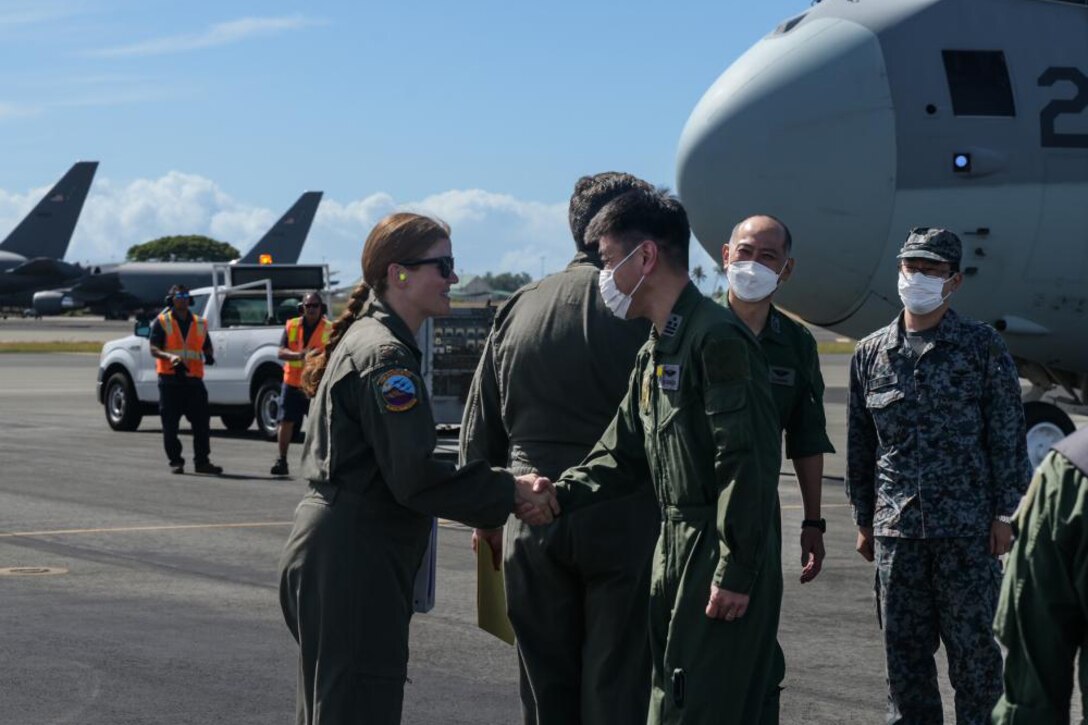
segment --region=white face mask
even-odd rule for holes
[[[776,274],[773,270],[755,261],[736,261],[729,264],[727,268],[727,277],[729,288],[737,298],[745,302],[757,302],[770,296],[776,290],[781,273]],[[785,271],[786,265],[781,270]]]
[[[632,291],[626,294],[619,290],[614,280],[614,273],[635,254],[642,245],[639,245],[612,269],[602,268],[599,273],[598,284],[604,303],[613,314],[621,319],[626,319],[633,296],[645,279],[645,275],[642,276]]]
[[[908,274],[900,269],[898,283],[898,291],[900,298],[907,310],[914,314],[923,315],[930,313],[942,305],[949,295],[943,295],[944,284],[948,279],[931,277],[919,272]]]

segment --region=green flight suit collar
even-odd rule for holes
[[[579,250],[571,261],[567,266],[568,269],[578,266],[584,266],[589,265],[599,269],[603,266],[599,254],[595,248]]]
[[[962,320],[950,307],[937,325],[934,342],[950,344],[956,346],[963,346],[970,337],[964,333]],[[904,311],[900,310],[893,325],[889,326],[889,331],[883,346],[885,350],[898,349],[906,344],[905,337]]]
[[[371,317],[391,330],[398,340],[407,346],[414,356],[421,361],[422,355],[415,337],[402,319],[394,311],[372,292],[370,298],[360,313],[358,317]]]
[[[685,335],[687,328],[699,305],[707,299],[698,289],[693,282],[689,281],[676,302],[666,324],[666,329],[659,334],[655,327],[651,327],[651,338],[654,342],[654,351],[666,354],[672,354],[678,350]],[[758,342],[747,326],[732,310],[727,307],[728,321],[750,340],[754,344],[758,346]]]
[[[784,315],[772,304],[763,328],[756,337],[760,344],[772,343],[788,347],[790,343],[785,334],[785,328],[788,321],[784,319]],[[729,302],[728,292],[724,297],[724,306],[736,315]],[[746,323],[744,328],[748,329]]]

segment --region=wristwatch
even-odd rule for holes
[[[994,520],[1008,525],[1012,524],[1014,520],[1014,516],[1000,515],[994,515]]]
[[[823,517],[818,519],[803,519],[801,526],[802,529],[809,527],[818,528],[821,533],[826,533],[826,521]]]

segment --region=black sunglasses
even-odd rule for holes
[[[429,264],[433,264],[437,265],[439,273],[443,279],[448,279],[453,273],[455,264],[453,256],[441,256],[440,257],[426,258],[405,261],[398,263],[406,267],[411,267]]]

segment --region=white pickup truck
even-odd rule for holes
[[[325,265],[234,265],[216,265],[208,287],[191,290],[191,310],[207,319],[209,335],[213,343],[215,364],[206,367],[204,378],[212,414],[219,415],[226,428],[233,431],[247,430],[256,419],[259,432],[270,440],[275,438],[283,364],[277,357],[285,321],[299,314],[298,307],[307,291],[326,291],[330,275]],[[145,414],[158,414],[158,379],[149,348],[150,321],[137,321],[133,335],[106,343],[101,352],[98,375],[97,398],[104,406],[106,421],[116,431],[135,431]]]

